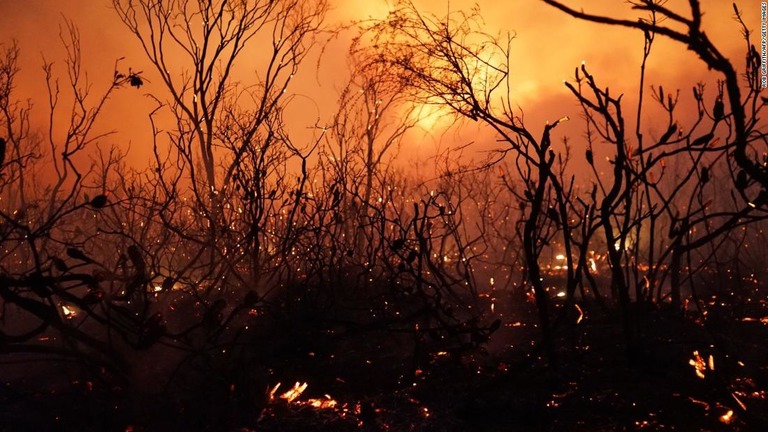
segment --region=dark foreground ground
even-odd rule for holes
[[[41,391],[47,378],[55,381],[55,372],[31,362],[21,366],[28,370],[24,383],[6,381],[0,392],[0,430],[157,431],[171,430],[304,431],[593,431],[675,430],[682,431],[768,431],[768,323],[766,305],[757,305],[737,313],[711,310],[705,320],[694,311],[684,318],[656,310],[638,311],[637,333],[641,349],[628,357],[619,319],[585,303],[578,309],[560,304],[560,309],[567,307],[557,331],[557,366],[542,356],[532,307],[507,306],[507,310],[497,310],[504,323],[482,350],[431,351],[428,341],[415,347],[412,335],[381,330],[336,327],[332,333],[326,325],[298,326],[278,335],[264,336],[265,351],[258,361],[266,366],[262,394],[243,398],[233,385],[221,392],[180,394],[172,391],[143,395],[82,381]],[[296,381],[307,382],[307,389],[291,403],[280,397]],[[269,402],[266,392],[278,382],[283,383]]]
[[[521,319],[507,322],[491,341],[488,352],[467,353],[462,355],[435,353],[411,385],[405,384],[385,392],[372,391],[380,371],[371,366],[370,375],[356,376],[357,384],[350,385],[358,396],[349,402],[354,415],[347,419],[336,415],[299,406],[274,406],[269,409],[258,430],[304,430],[311,425],[314,430],[356,430],[361,422],[363,430],[420,431],[621,431],[647,430],[714,431],[768,431],[768,324],[752,317],[711,318],[706,330],[703,321],[688,317],[671,316],[661,311],[640,312],[638,336],[641,341],[641,351],[628,358],[619,322],[595,309],[582,306],[582,321],[576,325],[579,313],[566,314],[558,336],[558,366],[553,368],[542,356],[540,347],[534,342],[536,332],[533,316],[516,315]],[[703,363],[702,378],[696,373],[696,359]]]

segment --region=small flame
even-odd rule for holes
[[[305,382],[304,383],[296,382],[292,388],[286,392],[281,395],[280,398],[285,400],[290,403],[296,399],[305,391],[309,384]]]
[[[326,393],[323,398],[311,398],[304,401],[296,400],[301,396],[308,386],[308,383],[304,382],[305,383],[296,382],[292,388],[278,397],[288,403],[303,406],[309,406],[318,409],[333,409],[338,406],[338,402]],[[282,383],[278,383],[269,390],[269,400],[274,401],[277,392]]]

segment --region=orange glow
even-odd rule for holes
[[[418,126],[427,132],[438,133],[447,128],[454,122],[454,116],[447,109],[437,105],[424,104],[417,108],[412,114]]]
[[[485,29],[489,34],[512,32],[515,36],[511,44],[510,96],[512,105],[524,109],[526,123],[538,128],[548,120],[568,115],[575,119],[579,112],[562,85],[563,79],[570,79],[574,67],[585,61],[592,71],[619,93],[626,93],[625,103],[630,107],[638,86],[637,72],[642,52],[642,35],[630,31],[577,21],[540,2],[507,2],[458,0],[450,2],[450,10],[467,10],[477,3],[483,16]],[[148,81],[141,91],[121,91],[108,104],[106,114],[97,125],[101,131],[118,130],[109,140],[126,149],[131,142],[128,160],[140,168],[146,166],[147,144],[150,133],[147,113],[156,106],[145,94],[161,92],[162,83],[155,77],[137,43],[118,21],[109,0],[61,0],[53,2],[0,2],[0,15],[6,18],[0,29],[0,40],[18,39],[22,51],[21,68],[24,73],[19,77],[18,92],[22,99],[44,100],[39,52],[56,64],[58,73],[63,73],[62,50],[58,31],[64,15],[80,28],[85,68],[93,85],[111,81],[115,59],[125,57],[120,66],[143,70]],[[292,115],[330,118],[335,110],[335,90],[344,82],[345,45],[352,33],[346,33],[323,54],[319,70],[315,73],[316,62],[308,59],[288,90],[305,96],[314,102],[292,108]],[[658,37],[649,64],[647,81],[685,90],[696,81],[709,81],[712,76],[694,55],[683,46]],[[724,54],[737,61],[743,61],[743,43],[729,2],[703,0],[702,9],[706,11],[703,28]],[[385,17],[392,3],[383,0],[364,2],[349,0],[333,0],[326,22],[331,25]],[[638,17],[625,1],[566,1],[575,8],[597,13],[610,13],[619,17]],[[419,125],[430,131],[447,127],[452,121],[451,116],[430,107],[424,107]],[[414,3],[421,9],[444,15],[448,7],[443,0],[419,0]],[[759,22],[759,7],[743,7],[745,21],[755,29]],[[575,136],[582,123],[572,120],[561,132]],[[44,103],[33,111],[33,122],[45,122]],[[643,120],[650,121],[653,117],[650,111]]]

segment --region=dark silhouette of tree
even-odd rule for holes
[[[16,101],[15,81],[20,71],[18,67],[19,49],[15,44],[3,50],[0,65],[0,127],[8,138],[3,140],[5,159],[2,168],[0,218],[3,222],[0,295],[4,307],[18,309],[18,318],[14,324],[4,323],[0,331],[3,341],[3,352],[17,355],[38,354],[51,359],[74,359],[80,361],[85,371],[93,377],[126,379],[126,365],[122,352],[104,336],[107,330],[128,339],[138,330],[136,326],[117,329],[111,326],[109,315],[101,306],[111,305],[101,284],[107,279],[106,261],[96,260],[89,243],[96,234],[96,227],[75,228],[89,211],[104,210],[108,190],[90,200],[85,192],[91,187],[88,183],[101,180],[93,167],[83,163],[81,157],[111,132],[99,133],[94,126],[111,96],[129,82],[115,71],[115,78],[98,94],[86,80],[82,68],[79,31],[69,21],[60,37],[63,44],[66,83],[61,85],[53,62],[46,61],[43,66],[48,92],[48,124],[45,134],[32,133],[30,117],[31,105]],[[113,151],[100,161],[105,166],[118,163],[119,155]],[[73,103],[67,111],[62,108],[63,99]],[[97,329],[84,325],[85,321],[96,323]],[[49,335],[61,342],[48,343]],[[111,274],[116,281],[122,276]]]
[[[548,294],[544,289],[541,267],[539,261],[543,248],[556,232],[569,231],[572,226],[560,222],[569,220],[567,202],[569,192],[561,183],[561,170],[567,162],[567,156],[554,153],[550,133],[564,118],[545,126],[541,138],[536,138],[523,123],[522,113],[513,108],[508,96],[509,48],[511,37],[501,40],[480,30],[479,12],[475,10],[468,14],[457,12],[443,19],[421,13],[411,2],[400,2],[387,19],[369,28],[372,47],[369,61],[373,64],[383,64],[394,71],[411,90],[414,98],[422,103],[444,105],[460,116],[485,123],[496,132],[507,146],[502,154],[512,153],[523,188],[520,198],[527,208],[521,235],[528,283],[533,291],[538,309],[544,345],[551,361],[555,361]],[[570,235],[565,235],[568,261],[568,290],[571,294],[575,288]],[[497,92],[502,100],[496,103]]]
[[[755,153],[750,144],[755,141],[748,132],[756,126],[749,116],[746,110],[760,108],[755,105],[758,89],[755,85],[760,76],[757,72],[759,64],[752,61],[754,49],[750,42],[748,27],[743,27],[748,52],[747,73],[747,94],[742,97],[742,85],[738,74],[732,63],[715,45],[701,28],[702,16],[700,3],[696,0],[689,1],[690,18],[673,11],[662,2],[651,0],[634,1],[630,3],[635,10],[651,13],[656,18],[651,20],[645,19],[633,21],[592,14],[570,8],[562,2],[551,0],[544,0],[544,2],[576,18],[597,23],[632,28],[648,34],[655,34],[669,38],[682,44],[697,54],[708,67],[722,74],[725,94],[718,96],[713,108],[714,122],[720,122],[725,114],[724,97],[728,101],[734,137],[732,147],[729,151],[737,165],[764,188],[768,187],[768,174],[762,167],[760,160],[755,160],[750,153]],[[660,23],[664,21],[681,25],[688,31],[684,32]],[[737,19],[741,21],[739,9],[734,3],[734,11]]]
[[[289,86],[301,63],[315,42],[327,7],[324,2],[311,5],[295,1],[245,3],[225,0],[186,7],[176,2],[126,2],[115,0],[114,5],[122,21],[136,37],[160,78],[162,89],[156,95],[159,106],[152,119],[168,109],[178,126],[177,131],[168,136],[172,151],[167,153],[159,128],[155,128],[158,181],[168,203],[161,208],[163,223],[184,238],[192,221],[181,222],[174,216],[186,213],[200,215],[198,228],[208,233],[203,237],[188,236],[186,240],[197,244],[199,252],[191,256],[190,269],[208,265],[211,277],[222,270],[226,280],[246,287],[262,284],[269,261],[291,252],[291,230],[296,229],[297,210],[304,201],[307,173],[303,168],[298,183],[287,182],[286,162],[291,158],[304,167],[307,158],[317,148],[317,142],[306,145],[295,144],[285,128],[283,112],[290,101]],[[234,77],[249,58],[258,58],[258,72],[252,75],[252,82],[242,87]],[[269,227],[271,215],[288,209],[284,227],[289,232],[281,233]],[[176,199],[188,186],[195,198],[186,205]],[[256,51],[256,41],[267,37],[269,49]],[[244,275],[234,269],[246,260],[251,274]],[[213,269],[223,264],[228,270]]]
[[[761,317],[743,311],[765,306],[756,280],[764,275],[766,184],[759,60],[739,11],[735,11],[746,40],[746,66],[741,76],[701,31],[702,12],[697,1],[688,2],[691,19],[653,0],[630,3],[643,16],[636,22],[592,15],[549,0],[545,2],[577,18],[638,29],[643,35],[637,106],[632,106],[592,68],[580,64],[564,87],[579,104],[532,128],[511,98],[510,35],[487,34],[478,9],[431,16],[406,0],[397,2],[388,18],[361,23],[348,52],[350,82],[339,91],[337,111],[327,120],[305,117],[297,130],[288,112],[297,101],[290,84],[322,34],[326,4],[295,0],[186,2],[171,0],[112,0],[118,16],[143,49],[150,66],[124,70],[120,58],[101,88],[86,81],[77,29],[68,22],[62,37],[65,69],[45,59],[48,124],[37,133],[30,122],[31,103],[17,102],[18,46],[0,48],[0,359],[43,360],[74,365],[63,378],[108,398],[106,429],[121,428],[134,409],[197,427],[258,428],[268,412],[291,409],[290,402],[275,407],[275,381],[285,372],[333,383],[355,395],[370,385],[345,382],[347,365],[384,359],[378,372],[409,396],[431,381],[430,369],[484,376],[474,392],[497,391],[520,377],[493,356],[481,356],[494,334],[508,331],[509,308],[533,321],[542,342],[522,349],[522,367],[544,359],[546,380],[587,373],[580,368],[591,339],[615,346],[614,334],[621,334],[633,370],[652,369],[672,350],[685,368],[692,348],[706,345],[711,360],[696,353],[692,361],[716,409],[738,402],[742,418],[761,420],[739,396],[754,382],[734,379],[741,370],[759,378],[759,368],[739,361],[742,341],[729,339],[729,328]],[[416,174],[403,168],[399,145],[417,128],[421,107],[435,108],[459,129],[472,121],[494,135],[502,146],[478,163],[463,157],[470,145],[457,145],[420,161]],[[109,134],[97,126],[108,101],[124,91],[147,91],[158,106],[147,115],[152,134],[150,168],[140,172],[126,166],[124,149],[103,145]],[[658,36],[672,38],[693,50],[723,79],[682,92],[647,83],[646,65]],[[362,408],[343,411],[349,420],[368,427],[389,414],[373,402],[359,402]],[[584,137],[559,139],[561,124],[583,118]],[[602,367],[622,351],[598,352]],[[468,395],[468,412],[487,395]]]
[[[367,29],[372,48],[368,58],[372,65],[383,64],[395,71],[420,103],[445,105],[460,116],[487,124],[508,145],[503,154],[512,154],[523,191],[518,195],[526,210],[521,226],[527,278],[536,298],[545,344],[551,344],[548,298],[542,286],[541,251],[556,235],[565,247],[567,296],[570,300],[585,277],[599,299],[598,285],[590,273],[587,254],[598,239],[605,248],[610,272],[610,291],[620,308],[628,352],[631,358],[642,350],[637,339],[637,310],[643,302],[663,302],[669,297],[661,295],[663,282],[670,276],[672,309],[682,309],[681,288],[685,280],[691,285],[696,272],[706,268],[713,255],[697,263],[691,261],[693,251],[736,234],[742,226],[762,220],[763,195],[743,192],[764,176],[753,146],[761,139],[754,119],[762,106],[757,100],[758,88],[756,64],[747,67],[747,100],[741,101],[741,85],[730,63],[699,29],[701,18],[697,3],[691,2],[693,19],[682,18],[656,2],[633,2],[633,8],[650,15],[636,22],[593,16],[547,1],[579,18],[632,27],[645,32],[635,144],[628,131],[621,97],[600,86],[584,65],[576,69],[575,84],[566,83],[582,106],[586,119],[588,147],[584,156],[594,172],[594,187],[577,194],[572,187],[587,179],[566,175],[569,147],[562,154],[552,150],[551,131],[560,121],[546,125],[539,140],[527,129],[504,93],[508,82],[508,46],[512,39],[485,34],[478,25],[479,11],[455,12],[443,18],[421,13],[411,2],[399,2],[387,18]],[[704,102],[703,87],[694,87],[694,98],[699,110],[698,119],[683,132],[675,118],[676,96],[658,88],[653,96],[668,114],[667,130],[655,143],[647,144],[639,121],[644,99],[645,63],[657,34],[682,41],[701,56],[709,67],[725,74],[721,89],[710,103]],[[711,180],[714,173],[735,173],[736,189],[730,208],[714,207],[708,195],[716,192]],[[613,176],[603,177],[597,172],[595,151],[598,139],[611,145],[607,156]],[[691,34],[684,34],[657,24],[667,19],[688,25]],[[657,234],[659,226],[670,226],[668,239]],[[672,179],[665,166],[675,164],[676,174]],[[725,100],[735,107],[726,113]],[[647,263],[649,271],[639,270]]]

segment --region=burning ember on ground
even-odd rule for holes
[[[729,424],[733,421],[733,417],[734,411],[729,409],[727,412],[720,416],[720,421],[725,424]]]
[[[693,358],[689,360],[689,364],[694,367],[694,371],[697,377],[704,379],[706,370],[714,371],[715,368],[714,363],[714,357],[710,354],[706,363],[704,359],[697,350],[693,352]]]
[[[298,399],[308,387],[308,383],[304,382],[304,383],[297,382],[289,390],[280,395],[277,399],[285,401],[286,403],[301,406],[308,406],[319,409],[327,409],[334,408],[339,404],[329,395],[325,393],[324,398],[312,398],[300,401]],[[281,383],[277,383],[269,392],[270,401],[276,401],[275,396],[281,385]]]
[[[578,304],[574,304],[575,308],[579,314],[578,318],[577,316],[576,324],[580,324],[584,318],[584,313],[580,306]]]
[[[61,310],[64,317],[68,319],[71,319],[77,316],[77,310],[72,306],[71,306],[63,304],[61,306]]]

